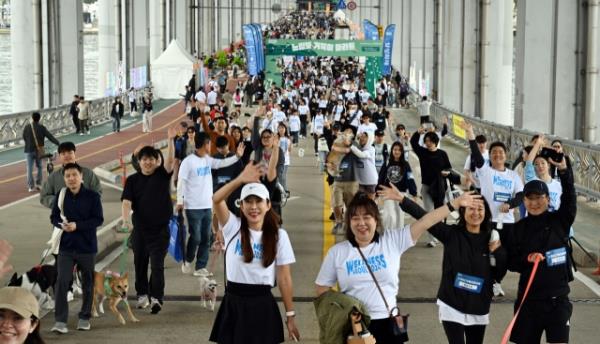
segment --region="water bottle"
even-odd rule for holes
[[[495,241],[499,240],[499,234],[497,230],[495,229],[493,229],[490,237],[489,243],[495,242]],[[489,256],[490,260],[490,266],[495,267],[496,265],[496,261],[495,256],[493,252],[490,252]]]

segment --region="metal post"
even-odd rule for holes
[[[597,49],[598,49],[599,29],[599,22],[600,0],[588,0],[588,26],[587,49],[586,84],[585,128],[585,141],[593,143],[597,143],[596,133],[597,129],[597,118],[600,114],[599,106],[597,98],[597,80],[599,71]]]
[[[480,49],[481,53],[480,57],[480,92],[479,96],[480,99],[479,110],[480,115],[483,119],[483,114],[485,113],[486,101],[487,75],[487,56],[489,47],[488,32],[488,19],[489,11],[491,3],[490,0],[482,0],[481,3],[481,11],[480,34],[481,34],[480,41],[481,46]]]
[[[32,0],[33,28],[33,67],[33,80],[34,102],[34,106],[37,110],[43,107],[43,97],[42,74],[42,42],[41,19],[41,5],[40,0]]]

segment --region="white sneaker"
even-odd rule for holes
[[[213,276],[213,273],[209,272],[206,268],[202,268],[195,271],[194,271],[193,275],[199,277],[209,277]]]
[[[148,307],[150,304],[149,300],[147,295],[143,295],[138,297],[136,308],[140,309],[144,309]]]
[[[56,322],[52,328],[51,327],[51,332],[55,332],[57,333],[64,334],[68,333],[68,331],[67,324],[62,322]]]
[[[189,263],[184,261],[181,267],[182,273],[187,274],[193,273],[191,272],[193,271],[192,268],[191,263]]]
[[[74,300],[74,296],[73,292],[69,291],[68,290],[67,297],[67,302],[70,302]]]
[[[504,292],[500,283],[494,283],[493,286],[493,293],[495,297],[501,297],[505,296],[505,292]]]

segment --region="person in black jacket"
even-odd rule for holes
[[[535,180],[528,182],[523,188],[524,202],[528,216],[517,222],[509,236],[508,251],[508,269],[520,274],[517,299],[515,303],[515,311],[523,299],[526,287],[536,260],[540,260],[535,277],[515,323],[510,340],[516,343],[539,343],[543,332],[546,331],[546,341],[550,343],[568,343],[572,306],[568,297],[570,291],[569,282],[573,280],[571,252],[568,243],[569,230],[575,219],[577,203],[572,170],[567,165],[565,158],[559,163],[549,160],[552,165],[556,166],[563,192],[559,209],[549,213],[549,193],[547,185],[543,181]]]
[[[45,157],[40,156],[41,150],[45,144],[45,139],[47,138],[56,145],[59,145],[59,141],[48,131],[46,127],[39,123],[42,115],[38,112],[34,112],[32,115],[32,121],[24,126],[22,136],[24,143],[24,151],[27,163],[27,177],[28,191],[31,192],[41,190],[43,176],[42,161]],[[33,172],[34,162],[37,168],[37,175],[34,183]]]
[[[391,147],[389,160],[385,162],[380,171],[378,185],[390,186],[392,184],[401,192],[408,192],[415,198],[417,194],[417,189],[410,165],[405,159],[404,149],[402,143],[398,142],[394,142]],[[387,200],[384,203],[382,220],[384,224],[384,228],[402,228],[404,225],[404,215],[399,205],[395,202]]]
[[[121,101],[120,97],[116,97],[114,102],[112,105],[111,113],[111,117],[113,118],[112,126],[113,132],[120,132],[120,123],[122,116],[123,118],[124,111],[124,107]]]
[[[69,112],[72,117],[72,120],[74,125],[76,129],[76,134],[80,134],[80,126],[78,116],[79,109],[78,108],[79,100],[79,96],[74,94],[73,99],[73,100],[71,104]]]
[[[427,230],[444,244],[444,250],[442,268],[442,276],[437,297],[440,318],[449,343],[483,343],[486,326],[489,322],[489,314],[490,306],[493,295],[493,284],[497,275],[505,275],[507,268],[507,254],[500,242],[498,233],[493,230],[491,224],[492,212],[483,197],[470,207],[461,207],[457,209],[460,215],[457,225],[447,225],[441,222]],[[401,203],[402,208],[418,220],[428,213],[418,205],[405,197]],[[387,198],[395,190],[384,187],[380,195]],[[451,203],[448,203],[449,212],[454,210]]]
[[[93,288],[94,263],[97,250],[97,243],[96,230],[104,221],[100,194],[84,187],[82,181],[82,168],[76,163],[69,163],[62,167],[66,190],[63,201],[59,203],[60,195],[56,196],[50,219],[53,226],[63,230],[60,240],[59,252],[56,263],[58,273],[55,289],[55,324],[51,332],[68,333],[67,324],[69,309],[67,301],[67,295],[73,275],[73,270],[75,263],[81,276],[83,297],[77,330],[90,330],[89,320],[91,315]]]
[[[454,176],[450,173],[452,167],[446,152],[438,148],[438,144],[440,140],[439,136],[434,132],[429,132],[425,133],[423,141],[426,148],[419,145],[419,136],[426,131],[422,126],[418,131],[414,133],[410,140],[411,147],[419,159],[422,178],[422,184],[421,193],[425,210],[430,211],[443,205],[444,203],[446,187],[446,177]],[[430,240],[427,247],[433,247],[437,246],[437,239],[430,235]],[[460,180],[454,182],[460,185]]]

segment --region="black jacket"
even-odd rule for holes
[[[122,118],[124,113],[124,107],[122,103],[120,102],[114,102],[112,105],[111,113],[111,117],[116,118]],[[119,107],[118,111],[117,109],[117,104]]]
[[[68,188],[66,191],[63,206],[65,216],[68,222],[76,222],[76,230],[72,232],[63,232],[60,243],[60,252],[79,253],[89,254],[90,253],[97,253],[97,238],[96,230],[104,222],[103,211],[100,196],[97,192],[86,188],[82,185],[80,191],[74,196]],[[50,219],[54,227],[60,228],[63,221],[60,216],[60,210],[58,206],[58,199],[59,195],[57,193],[54,203]]]
[[[488,315],[493,294],[492,286],[496,277],[504,276],[507,269],[507,255],[505,249],[501,246],[493,253],[496,260],[496,267],[491,267],[488,244],[491,232],[487,231],[477,234],[469,233],[464,227],[457,225],[447,225],[443,223],[439,223],[427,230],[444,244],[444,248],[441,279],[437,297],[442,301],[453,308],[466,314],[481,315]],[[483,279],[483,284],[480,293],[474,293],[455,287],[455,283],[458,273],[465,274]],[[418,205],[405,197],[401,205],[402,209],[418,220],[427,213]]]
[[[31,153],[36,151],[36,140],[39,146],[45,146],[45,138],[47,138],[52,142],[57,145],[59,145],[59,141],[42,125],[37,122],[33,122],[33,124],[30,123],[26,124],[23,130],[22,137],[24,141],[24,153]],[[36,139],[35,140],[32,129],[32,125],[35,131]]]
[[[528,255],[535,252],[545,254],[549,251],[562,248],[566,250],[565,263],[553,266],[548,266],[548,257],[540,263],[528,297],[530,299],[546,299],[551,297],[568,295],[570,291],[568,283],[573,280],[572,267],[568,242],[568,235],[576,215],[577,203],[572,170],[568,168],[564,171],[559,171],[562,189],[561,202],[560,208],[554,212],[545,212],[537,216],[529,215],[516,223],[512,232],[508,237],[509,241],[507,246],[508,254],[508,268],[512,271],[520,273],[518,296],[520,300],[524,292],[533,267],[527,260]]]
[[[446,170],[451,170],[452,167],[446,152],[440,149],[433,152],[419,145],[419,140],[420,134],[416,131],[411,138],[410,143],[413,150],[418,156],[422,175],[422,183],[429,186],[441,175],[441,171]]]
[[[389,178],[390,176],[389,174],[399,172],[397,177],[401,178],[398,182],[394,183],[394,184],[399,191],[405,192],[408,190],[411,195],[416,196],[417,194],[417,188],[414,179],[409,177],[412,172],[411,167],[407,161],[403,160],[399,162],[390,160],[389,160],[384,163],[379,173],[379,178],[378,185],[382,185],[389,186],[391,182]],[[395,165],[399,168],[394,168]]]

